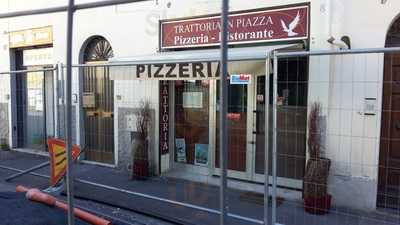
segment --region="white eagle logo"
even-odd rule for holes
[[[298,35],[299,34],[293,31],[298,25],[300,21],[300,15],[298,10],[297,16],[294,19],[289,25],[288,28],[286,24],[282,19],[281,22],[284,33],[285,31],[288,35],[290,37]]]

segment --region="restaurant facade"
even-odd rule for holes
[[[149,163],[152,175],[180,178],[216,185],[219,173],[219,87],[220,73],[219,56],[220,30],[219,1],[175,1],[158,0],[76,12],[73,48],[73,61],[76,66],[73,70],[72,113],[73,141],[85,149],[82,162],[122,168],[132,168],[132,142],[136,131],[135,114],[143,100],[150,100],[153,121],[149,138]],[[250,1],[232,0],[230,11],[229,28],[228,99],[228,175],[240,189],[261,191],[264,180],[266,132],[271,139],[271,128],[265,129],[265,104],[272,104],[273,94],[271,75],[274,68],[270,57],[274,51],[303,51],[378,48],[399,46],[400,2],[375,0],[359,1],[344,1],[322,0],[300,1],[294,0]],[[281,194],[289,198],[301,199],[306,161],[307,123],[308,106],[314,102],[322,103],[325,121],[326,137],[324,141],[325,156],[333,162],[328,185],[335,205],[374,211],[379,205],[379,179],[381,123],[384,118],[378,112],[382,111],[384,68],[384,57],[379,53],[362,59],[361,64],[354,63],[352,67],[342,69],[334,57],[297,57],[280,60],[278,64],[277,134],[277,176]],[[55,14],[51,21],[44,15],[11,19],[0,21],[1,40],[0,59],[0,71],[19,70],[33,70],[20,76],[2,76],[0,86],[0,137],[14,150],[45,154],[47,137],[63,137],[65,124],[63,118],[63,75],[49,69],[65,61],[65,14]],[[345,82],[350,70],[363,74],[345,88],[339,89],[331,83]],[[31,8],[30,4],[20,0],[1,7],[12,11]],[[63,1],[42,1],[31,7],[50,6]],[[375,107],[375,113],[366,113],[365,105]]]

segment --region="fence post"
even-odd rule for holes
[[[54,103],[55,107],[54,118],[55,123],[54,125],[55,131],[54,129],[55,135],[54,133],[55,138],[60,138],[60,98],[62,98],[62,96],[60,96],[60,80],[59,82],[62,72],[63,68],[61,63],[60,62],[56,64],[56,71],[54,81],[55,79],[54,86],[54,97],[55,95]]]
[[[278,58],[274,52],[273,77],[273,120],[272,118],[273,127],[272,132],[273,130],[272,147],[273,154],[272,165],[272,177],[273,175],[272,188],[272,225],[276,225],[276,215],[277,201],[276,203],[277,197],[277,109],[278,87]]]
[[[73,225],[75,224],[73,211],[74,207],[74,194],[73,169],[72,146],[72,107],[71,103],[72,87],[72,47],[73,25],[73,16],[75,8],[74,7],[74,0],[69,0],[67,15],[67,26],[66,61],[66,121],[66,143],[67,161],[66,180],[67,192],[68,214],[68,225]]]
[[[220,95],[220,147],[220,165],[221,171],[220,200],[220,208],[221,212],[220,219],[220,225],[224,225],[227,224],[227,213],[228,209],[226,196],[227,182],[227,173],[228,157],[227,146],[228,142],[227,133],[227,125],[226,121],[227,111],[227,98],[228,94],[227,85],[227,73],[228,41],[228,22],[229,0],[223,0],[222,2],[221,25],[222,23],[221,36],[221,54]]]
[[[264,165],[264,224],[267,225],[269,224],[268,216],[269,216],[268,210],[269,200],[269,99],[270,87],[269,89],[270,84],[269,79],[271,67],[270,69],[270,54],[269,52],[266,61],[265,65],[266,67],[265,84],[264,105],[265,103],[264,110],[264,114],[265,118],[264,125],[265,126],[264,131]]]

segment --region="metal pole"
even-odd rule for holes
[[[277,197],[277,109],[278,87],[278,59],[276,55],[274,53],[273,76],[273,131],[272,145],[273,150],[272,171],[273,180],[272,184],[273,188],[272,193],[272,224],[275,225],[276,223],[276,215],[277,201],[276,203]]]
[[[400,52],[400,47],[392,47],[390,48],[374,48],[356,49],[336,50],[329,50],[309,51],[305,51],[285,52],[277,52],[273,55],[275,55],[278,57],[288,57],[286,58],[293,57],[310,56],[331,55],[337,55],[358,54],[380,53]]]
[[[5,178],[4,180],[8,182],[9,181],[13,179],[24,175],[27,174],[31,173],[31,172],[45,167],[49,165],[51,163],[49,162],[46,162],[42,163],[38,165],[33,167],[26,170],[24,170],[12,175]]]
[[[60,138],[60,132],[59,134],[60,126],[60,122],[59,118],[60,114],[59,113],[60,111],[59,100],[61,96],[60,95],[60,82],[59,84],[60,75],[63,69],[61,63],[58,63],[57,66],[56,75],[55,73],[54,92],[55,99],[54,100],[54,104],[56,108],[54,114],[54,119],[55,123],[54,130],[55,136],[56,138]]]
[[[270,92],[269,87],[270,69],[271,71],[270,64],[270,56],[268,55],[265,66],[266,66],[265,83],[264,104],[265,104],[264,109],[265,122],[264,127],[265,125],[264,132],[265,137],[264,154],[264,168],[265,166],[264,173],[264,207],[264,224],[267,225],[269,224],[268,216],[269,216],[268,210],[269,200],[269,94]]]
[[[74,0],[69,0],[67,15],[67,26],[66,61],[66,125],[66,145],[67,159],[66,180],[67,192],[68,214],[68,225],[73,225],[75,224],[73,211],[74,207],[74,195],[73,169],[72,146],[72,109],[71,101],[72,87],[72,48],[73,26],[73,16],[75,8],[74,7]]]
[[[228,100],[227,79],[227,69],[228,47],[228,22],[229,0],[223,0],[222,2],[221,25],[222,23],[221,34],[221,62],[220,97],[220,134],[220,141],[219,145],[220,151],[220,165],[221,169],[220,202],[220,208],[221,212],[220,217],[220,225],[228,224],[227,222],[227,218],[228,209],[226,192],[227,186],[227,180],[228,150],[227,125],[226,121]]]
[[[61,136],[60,134],[60,138],[66,138],[66,80],[65,69],[64,71],[65,66],[62,64],[61,70],[61,74],[60,72],[61,78],[61,90],[60,92],[62,93],[61,100],[61,115],[64,117],[60,118],[60,125],[61,123],[61,119],[63,120],[62,127],[61,125],[59,131],[63,131]]]
[[[4,13],[0,13],[0,19],[7,18],[26,16],[37,15],[52,13],[56,13],[69,11],[68,10],[69,6],[59,6],[55,7],[45,8],[40,9],[28,10],[12,12]],[[104,0],[106,1],[101,1],[86,3],[79,4],[75,5],[74,9],[77,10],[89,9],[94,8],[110,6],[130,3],[137,2],[152,1],[150,0]]]
[[[34,69],[22,70],[12,71],[8,71],[0,72],[0,74],[8,74],[6,75],[11,74],[21,74],[31,72],[41,72],[52,71],[56,70],[56,67],[52,67],[54,68],[50,68]]]

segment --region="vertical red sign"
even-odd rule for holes
[[[168,81],[160,81],[160,91],[159,118],[159,141],[160,145],[159,147],[161,154],[165,154],[169,153],[169,88]]]

